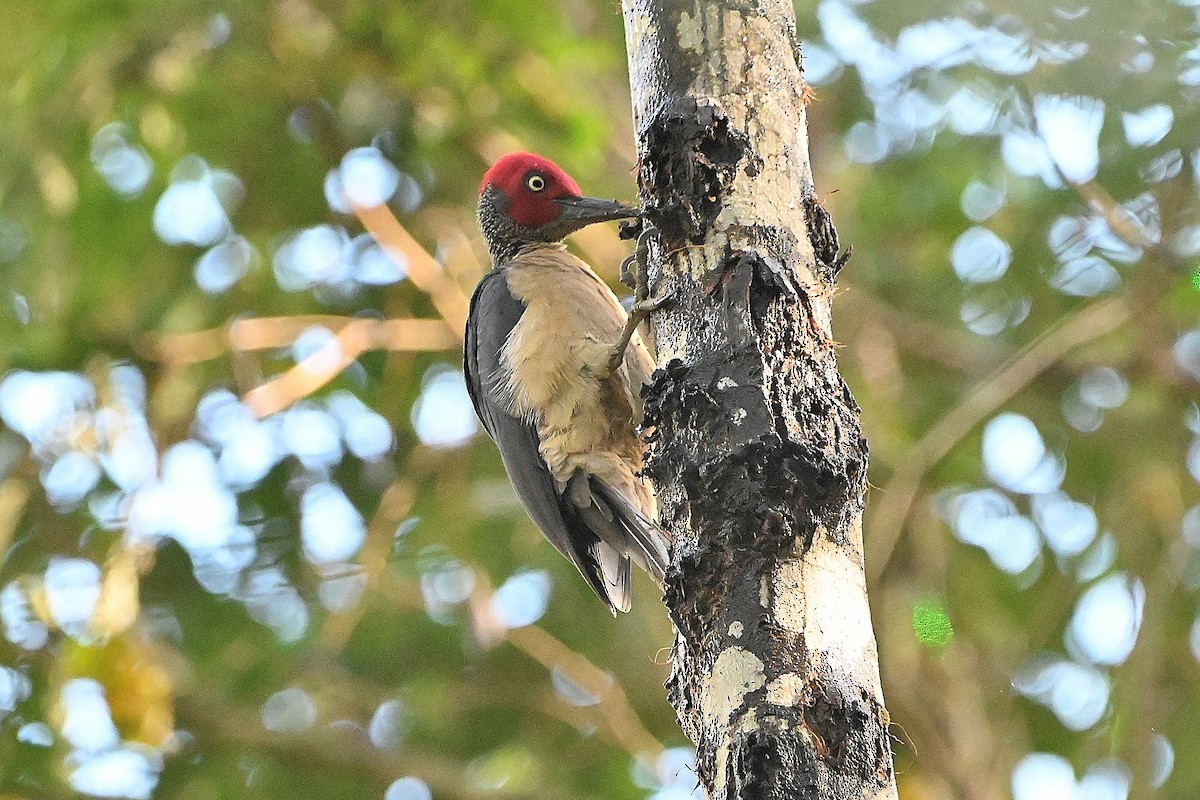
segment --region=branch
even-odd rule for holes
[[[334,379],[366,351],[381,348],[401,350],[445,349],[448,337],[439,323],[434,329],[429,322],[418,320],[398,320],[382,321],[367,319],[355,319],[342,326],[335,336],[284,373],[248,392],[244,399],[253,412],[261,418],[291,406],[298,400],[311,394]],[[413,332],[425,338],[416,340],[408,338]]]
[[[582,655],[572,650],[542,627],[533,625],[507,630],[506,637],[511,644],[550,671],[558,668],[569,681],[597,699],[596,707],[613,739],[630,755],[651,767],[664,748],[661,742],[646,729],[621,686],[609,673],[603,672]]]
[[[373,746],[366,737],[358,733],[330,726],[316,727],[302,733],[286,734],[265,730],[257,716],[236,710],[213,692],[195,688],[179,697],[176,706],[181,727],[196,732],[201,741],[235,743],[241,747],[272,752],[282,761],[303,772],[317,767],[326,772],[342,772],[355,779],[368,781],[385,787],[406,773],[418,776],[432,788],[436,795],[472,800],[498,796],[492,789],[480,789],[465,779],[466,766],[429,751],[416,749],[408,742],[397,752],[384,751]],[[497,794],[502,797],[545,797],[541,792],[501,791]]]
[[[355,320],[341,329],[333,339],[283,374],[249,392],[244,400],[258,417],[264,417],[288,407],[322,387],[343,371],[365,351],[375,346],[375,331],[368,320]],[[356,215],[382,248],[405,269],[412,284],[427,294],[442,318],[461,342],[467,317],[467,300],[460,288],[446,276],[438,262],[415,241],[386,205],[372,208],[355,208]]]
[[[1054,158],[1049,158],[1060,181],[1075,191],[1084,202],[1094,211],[1102,215],[1112,231],[1121,239],[1132,246],[1147,247],[1157,243],[1159,238],[1151,233],[1135,216],[1119,205],[1108,190],[1094,178],[1081,183],[1075,182],[1068,177]],[[1022,96],[1026,109],[1033,109],[1035,103],[1030,94],[1028,85],[1023,85],[1017,89]],[[1037,121],[1036,114],[1029,113],[1030,130],[1045,141]]]
[[[411,236],[386,205],[372,208],[355,208],[355,214],[385,252],[400,264],[415,287],[429,296],[445,325],[431,320],[409,319],[379,320],[318,315],[234,320],[228,327],[192,333],[164,335],[150,340],[144,347],[150,357],[176,368],[216,358],[227,352],[239,353],[290,345],[303,330],[318,324],[336,331],[336,336],[315,352],[279,376],[249,391],[244,401],[261,418],[284,409],[328,384],[367,350],[421,351],[449,349],[461,343],[467,314],[467,299],[458,285],[447,277],[440,264]]]
[[[328,315],[297,315],[282,317],[239,318],[224,326],[197,332],[155,335],[146,339],[141,347],[149,357],[173,367],[181,367],[217,358],[229,352],[249,352],[290,346],[306,330],[318,326],[337,332],[352,324],[364,328],[371,349],[384,349],[397,352],[443,350],[455,347],[459,339],[441,320],[403,319],[382,320]]]
[[[1009,362],[970,391],[961,402],[928,431],[907,453],[900,467],[879,493],[880,499],[868,521],[866,540],[872,550],[868,553],[869,577],[872,583],[879,578],[889,563],[925,474],[980,423],[1046,370],[1076,348],[1115,330],[1128,322],[1131,316],[1127,305],[1121,298],[1110,298],[1093,304],[1060,321],[1028,345]]]
[[[881,323],[898,344],[915,354],[955,370],[970,373],[979,373],[984,364],[994,364],[1011,354],[1002,346],[990,340],[982,340],[965,332],[944,327],[929,319],[892,305],[869,292],[853,286],[847,296],[854,308],[860,334],[875,322]]]
[[[368,524],[365,543],[358,560],[363,569],[365,581],[364,593],[378,588],[385,575],[395,543],[394,532],[411,511],[416,497],[416,490],[405,476],[412,474],[409,469],[399,468],[399,475],[383,493],[375,513]],[[318,645],[336,661],[366,612],[367,603],[360,601],[344,612],[330,614],[323,623],[316,639]],[[411,608],[420,608],[419,596],[414,592],[413,598],[406,604]]]
[[[469,601],[476,636],[486,646],[492,646],[504,639],[552,673],[557,670],[571,683],[596,699],[595,710],[601,718],[601,727],[617,745],[652,769],[656,758],[664,749],[662,744],[646,729],[623,689],[612,675],[598,668],[579,652],[573,650],[548,631],[537,625],[508,628],[494,620],[490,610],[490,602],[494,592],[486,574],[481,569],[475,568],[475,588]]]
[[[404,267],[410,280],[418,289],[427,294],[440,315],[461,340],[465,327],[468,309],[468,299],[457,284],[449,279],[436,259],[425,250],[408,232],[386,205],[371,208],[354,208],[355,213],[363,225],[385,252]]]
[[[544,629],[535,625],[512,629],[489,624],[488,634],[508,641],[550,671],[558,669],[574,684],[597,699],[597,710],[611,739],[635,759],[655,759],[664,747],[644,726],[619,683]],[[367,591],[380,590],[380,583],[386,576],[389,555],[393,545],[392,533],[411,510],[415,498],[413,485],[398,477],[382,496],[379,507],[368,526],[367,542],[359,560],[364,569]],[[361,619],[368,603],[359,602],[346,612],[328,615],[317,637],[321,648],[335,661]],[[414,588],[396,586],[385,594],[408,611],[422,610],[421,594]],[[477,589],[472,599],[472,610],[476,617],[487,607],[492,593],[484,571],[474,566]]]
[[[487,618],[487,608],[492,592],[484,571],[475,565],[474,570],[476,586],[469,603],[475,630],[485,645],[494,645],[501,641],[507,641],[551,672],[558,669],[568,681],[598,699],[593,711],[599,728],[607,734],[609,739],[635,759],[649,763],[663,751],[663,745],[644,725],[623,689],[613,676],[599,669],[585,656],[572,649],[548,631],[536,624],[517,628],[500,627]],[[379,591],[396,605],[409,611],[423,608],[421,594],[415,587],[391,581],[379,583]]]

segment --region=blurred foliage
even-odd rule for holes
[[[231,5],[105,1],[0,6],[0,234],[0,797],[116,796],[170,798],[387,797],[685,798],[692,792],[688,750],[662,692],[670,626],[644,579],[630,615],[614,621],[525,519],[463,397],[452,311],[487,267],[472,215],[478,179],[491,158],[520,147],[553,156],[592,194],[632,198],[633,144],[620,12],[612,1],[251,2]],[[873,454],[867,556],[885,692],[896,727],[897,766],[904,798],[1193,797],[1200,788],[1198,671],[1200,298],[1194,286],[1200,242],[1200,30],[1193,2],[820,3],[796,6],[816,99],[808,120],[818,188],[853,253],[836,306],[843,369],[862,408]],[[611,279],[625,250],[612,229],[590,229],[572,242]],[[265,383],[292,405],[261,420],[240,399]],[[432,272],[405,230],[443,265]],[[353,213],[386,200],[386,214]]]

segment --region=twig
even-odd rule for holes
[[[356,215],[386,253],[403,266],[413,285],[428,295],[446,326],[431,320],[401,319],[387,321],[319,316],[236,320],[227,328],[163,337],[152,343],[150,351],[156,359],[177,366],[213,359],[229,350],[235,353],[285,346],[307,327],[318,324],[338,330],[335,337],[285,373],[247,392],[245,402],[260,418],[281,410],[330,382],[367,350],[379,348],[397,351],[419,351],[449,349],[462,340],[467,313],[467,299],[458,285],[447,277],[438,262],[414,239],[385,205],[372,208],[355,208]]]
[[[414,286],[428,295],[435,308],[446,322],[461,339],[464,331],[468,308],[467,299],[459,287],[447,277],[441,266],[408,232],[386,205],[371,208],[354,207],[355,214],[366,229],[383,249],[403,266]]]
[[[379,505],[368,526],[366,543],[359,559],[364,571],[365,585],[364,592],[376,587],[386,570],[394,542],[393,532],[411,510],[415,499],[415,489],[405,477],[398,477],[382,495]],[[330,614],[323,624],[317,637],[318,644],[336,660],[360,622],[366,609],[365,602],[357,602],[346,612]]]
[[[1095,211],[1103,216],[1110,229],[1121,239],[1128,244],[1140,247],[1148,247],[1156,244],[1158,240],[1135,215],[1119,204],[1105,188],[1096,181],[1092,180],[1082,184],[1071,184],[1080,197]]]
[[[533,625],[509,629],[479,618],[486,615],[492,589],[483,570],[475,566],[476,588],[470,599],[477,633],[493,638],[493,644],[505,639],[550,671],[559,669],[569,681],[597,699],[596,708],[612,741],[636,759],[655,760],[663,749],[663,744],[646,729],[623,689],[610,674],[603,671],[541,627]],[[394,580],[386,581],[388,558],[393,542],[390,534],[411,510],[414,500],[414,488],[407,480],[398,478],[384,493],[368,529],[367,544],[360,559],[366,574],[367,586],[407,609],[419,609],[422,605],[421,594],[410,585]],[[359,601],[352,611],[328,616],[317,638],[321,647],[334,661],[361,619],[367,603]]]
[[[1050,160],[1059,178],[1068,186],[1094,211],[1102,215],[1112,231],[1125,242],[1133,246],[1147,247],[1156,244],[1158,240],[1135,216],[1119,205],[1103,185],[1094,179],[1079,183],[1068,178],[1056,161],[1052,157]],[[1030,128],[1039,138],[1045,139],[1037,123],[1036,114],[1029,114]],[[1027,108],[1032,109],[1034,104],[1026,86],[1020,90]]]
[[[486,574],[477,568],[475,572],[475,587],[469,600],[474,630],[479,641],[486,647],[492,647],[505,640],[552,672],[557,669],[573,684],[596,699],[596,709],[604,720],[612,741],[652,769],[653,761],[663,751],[663,745],[647,731],[624,691],[610,674],[599,669],[585,657],[572,649],[543,628],[535,625],[509,628],[495,619],[490,606],[494,591]]]
[[[456,346],[458,338],[441,320],[403,319],[382,320],[329,315],[299,315],[283,317],[242,318],[232,321],[229,325],[197,332],[161,335],[152,338],[145,348],[149,356],[161,362],[178,367],[215,359],[229,352],[246,352],[290,346],[304,330],[314,327],[323,327],[336,332],[352,324],[365,328],[372,347],[392,351],[423,351],[449,349]]]
[[[1070,351],[1124,325],[1131,318],[1128,306],[1122,298],[1110,298],[1093,304],[1062,320],[1027,346],[1009,362],[971,390],[961,402],[928,431],[906,455],[905,460],[880,493],[880,499],[869,519],[866,541],[873,551],[867,555],[868,580],[873,582],[879,578],[890,562],[924,475],[977,425]]]
[[[571,682],[598,700],[597,708],[604,719],[615,741],[633,757],[646,762],[651,766],[664,749],[662,743],[646,729],[621,686],[611,675],[600,670],[582,655],[572,650],[543,628],[533,625],[507,630],[507,639],[515,647],[551,671],[558,667]]]
[[[947,328],[921,316],[896,307],[853,283],[847,296],[847,303],[859,309],[858,320],[860,331],[875,322],[881,323],[899,345],[916,354],[955,370],[970,373],[980,373],[982,365],[997,362],[1012,355],[1004,346],[990,341],[980,341],[978,337]]]
[[[460,288],[446,276],[440,265],[407,231],[386,205],[372,208],[355,208],[356,215],[386,253],[404,267],[413,285],[428,295],[435,308],[461,342],[464,333],[468,307],[467,300]],[[282,410],[328,383],[350,365],[360,355],[373,346],[369,320],[355,320],[341,329],[333,339],[283,374],[247,393],[244,401],[260,417]]]
[[[614,742],[632,757],[642,761],[656,758],[664,749],[662,743],[647,730],[616,679],[593,664],[583,655],[573,650],[538,624],[509,629],[480,619],[487,606],[485,596],[492,594],[485,573],[477,567],[473,569],[477,586],[470,599],[477,635],[493,638],[493,643],[506,640],[550,671],[558,668],[569,681],[597,699],[596,709],[606,731]],[[420,607],[420,594],[395,581],[382,581],[379,588],[386,597],[405,608]]]
[[[220,358],[230,351],[229,338],[229,325],[216,328],[194,332],[166,334],[147,334],[137,341],[138,348],[147,358],[164,363],[171,367],[179,367]]]
[[[304,331],[315,326],[323,326],[336,331],[352,325],[362,328],[373,349],[384,349],[392,351],[422,351],[448,349],[456,346],[458,341],[453,331],[440,321],[402,318],[383,320],[364,318],[314,316],[279,317],[277,324],[270,326],[254,325],[259,320],[238,320],[230,327],[229,338],[235,348],[241,350],[268,349],[290,345]]]
[[[392,348],[392,344],[411,345],[405,338],[406,330],[400,327],[389,328],[392,322],[402,323],[425,322],[413,320],[380,321],[367,319],[356,319],[345,325],[335,336],[283,374],[251,390],[245,397],[245,402],[254,413],[261,418],[286,408],[320,388],[336,377],[366,351],[383,346],[393,349],[444,349],[446,339],[432,341],[440,347],[431,348],[429,338],[419,343],[421,347]],[[432,331],[421,329],[426,335]]]

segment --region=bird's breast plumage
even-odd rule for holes
[[[633,499],[653,519],[654,501],[650,488],[635,475],[641,469],[642,447],[635,430],[641,415],[640,389],[654,367],[644,344],[636,334],[627,350],[622,367],[606,376],[603,369],[628,317],[617,298],[589,267],[559,245],[547,245],[523,250],[505,265],[505,276],[510,291],[526,308],[509,335],[500,354],[505,377],[503,391],[512,413],[534,422],[538,429],[542,455],[557,483],[563,487],[577,469],[584,469]]]

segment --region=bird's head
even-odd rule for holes
[[[497,263],[511,257],[525,244],[559,241],[570,233],[593,223],[638,216],[639,210],[614,201],[583,196],[576,182],[554,163],[542,157],[527,153],[514,153],[502,157],[488,170],[481,183],[478,208],[479,221],[493,259]]]

